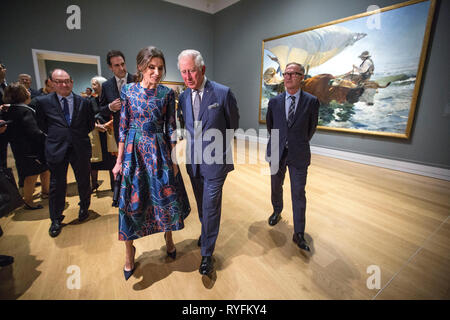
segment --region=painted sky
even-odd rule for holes
[[[351,70],[353,64],[360,66],[361,60],[357,57],[365,50],[369,51],[372,59],[375,65],[375,73],[395,73],[399,69],[416,69],[421,53],[423,38],[425,31],[430,2],[426,1],[420,3],[383,12],[375,16],[373,15],[344,22],[336,25],[344,27],[354,32],[363,33],[367,33],[366,37],[358,41],[352,46],[345,49],[339,54],[320,66],[311,69],[309,74],[313,76],[322,73],[330,73],[334,75],[339,75],[347,72]],[[264,71],[270,66],[276,66],[267,56],[264,60]],[[286,36],[286,41],[290,38]]]

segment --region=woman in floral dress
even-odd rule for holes
[[[125,241],[126,251],[126,262],[124,268],[124,274],[126,281],[133,273],[135,268],[134,264],[135,248],[132,240],[163,231],[167,247],[167,255],[175,260],[176,250],[172,237],[172,231],[184,228],[184,220],[190,212],[190,206],[178,166],[172,160],[172,151],[175,147],[176,139],[175,98],[173,90],[159,83],[166,71],[164,55],[160,50],[154,47],[145,47],[137,55],[137,70],[136,82],[124,85],[121,94],[122,105],[119,132],[118,158],[112,173],[122,175],[119,205],[119,240]]]

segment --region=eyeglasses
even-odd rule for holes
[[[295,75],[300,77],[304,75],[303,74],[298,72],[287,72],[283,73],[283,76],[286,77],[291,77]]]
[[[56,80],[52,80],[52,82],[59,85],[62,84],[66,84],[66,85],[70,84],[72,80],[70,79],[62,80],[58,80],[54,79]]]

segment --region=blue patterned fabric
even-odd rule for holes
[[[121,93],[122,105],[119,132],[119,141],[124,143],[124,152],[122,165],[123,175],[121,185],[119,207],[119,240],[132,240],[155,233],[176,230],[184,229],[184,220],[190,212],[190,207],[180,170],[175,177],[171,157],[171,144],[176,142],[175,98],[173,90],[160,84],[156,89],[143,88],[138,82],[124,85]]]

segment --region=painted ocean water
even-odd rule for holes
[[[381,85],[386,85],[388,82],[392,82],[387,88],[368,89],[374,91],[373,102],[373,106],[361,100],[353,104],[340,105],[332,102],[331,105],[321,106],[321,114],[320,125],[338,128],[357,129],[375,131],[398,133],[405,133],[408,121],[414,89],[416,82],[416,70],[412,69],[404,70],[392,70],[389,72],[374,74],[371,80],[375,81]]]

